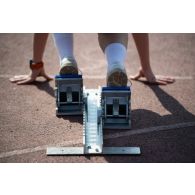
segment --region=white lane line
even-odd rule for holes
[[[104,136],[104,139],[109,139],[118,138],[126,136],[134,135],[160,131],[166,130],[170,130],[182,128],[191,127],[195,127],[195,122],[188,122],[184,123],[180,123],[171,125],[159,126],[147,128],[131,130],[125,131]],[[82,140],[80,138],[79,140],[69,141],[63,142],[58,144],[46,145],[40,146],[33,148],[28,148],[20,150],[16,150],[8,152],[4,152],[0,153],[0,158],[4,158],[13,156],[18,155],[32,153],[34,152],[46,150],[47,146],[48,147],[56,146],[54,147],[63,146],[69,146],[73,145],[82,144]]]
[[[195,79],[191,76],[171,76],[167,75],[166,77],[168,77],[178,80],[192,80]],[[155,75],[158,77],[163,77],[163,75]]]
[[[106,76],[104,75],[93,75],[95,76],[91,75],[83,75],[83,78],[86,79],[106,79]],[[191,80],[195,79],[191,76],[165,76],[168,77],[178,80]],[[158,77],[164,77],[161,75],[155,75]]]
[[[106,79],[106,76],[104,75],[85,75],[84,73],[83,78],[86,79]],[[191,80],[195,79],[191,76],[165,76],[168,77],[178,80]],[[4,74],[0,74],[0,78],[10,78],[14,76],[15,75]],[[155,76],[162,77],[162,75],[161,75],[157,75]],[[50,75],[53,77],[54,77],[54,75]]]
[[[0,74],[0,78],[9,78],[13,77],[13,75],[5,74],[1,75],[3,74]]]
[[[131,130],[122,132],[116,133],[109,135],[104,136],[104,139],[110,139],[122,137],[127,136],[139,134],[143,134],[145,133],[161,131],[168,130],[183,128],[190,127],[195,127],[195,122],[187,122],[185,123],[179,123],[171,125],[167,125],[161,126],[152,127],[140,129]]]
[[[29,148],[18,150],[11,151],[7,152],[4,152],[0,153],[0,159],[3,158],[9,157],[17,155],[32,153],[34,152],[46,150],[48,146],[49,147],[64,146],[68,146],[73,145],[80,144],[82,143],[82,139],[78,139],[80,140],[68,141],[66,141],[61,143],[49,145],[38,146],[34,148]]]

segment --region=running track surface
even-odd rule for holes
[[[46,146],[82,146],[82,117],[73,117],[59,118],[55,117],[54,81],[46,82],[41,78],[33,85],[18,86],[9,82],[9,78],[14,75],[29,73],[28,61],[32,55],[32,34],[0,34],[0,134],[0,162],[130,162],[195,162],[195,54],[195,34],[150,34],[150,40],[151,62],[154,72],[159,75],[170,75],[176,79],[176,83],[166,86],[148,86],[140,82],[133,82],[132,91],[132,130],[124,131],[104,131],[104,139],[105,146],[140,146],[142,151],[142,156],[93,156],[89,158],[82,156],[56,157],[46,156]],[[80,68],[84,76],[84,83],[87,88],[95,88],[105,85],[106,67],[106,63],[105,58],[98,45],[96,34],[75,34],[75,54]],[[53,43],[52,36],[50,35],[44,57],[45,67],[47,72],[52,75],[57,74],[59,69],[59,61],[57,53]],[[126,63],[128,75],[132,75],[136,73],[140,64],[137,52],[131,35],[129,35],[128,53]]]

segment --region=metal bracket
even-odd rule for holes
[[[138,147],[103,147],[102,152],[86,153],[84,149],[84,147],[52,147],[47,149],[47,155],[53,156],[68,155],[140,155],[141,153],[140,148]]]
[[[72,88],[71,87],[67,87],[67,92],[66,90],[67,98],[67,103],[72,103],[73,99],[72,101]]]

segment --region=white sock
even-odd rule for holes
[[[74,58],[73,49],[73,34],[71,33],[53,33],[53,36],[57,50],[58,50],[58,54],[59,54],[61,62],[64,58],[71,58],[76,59]]]
[[[112,43],[108,45],[105,49],[105,54],[107,59],[108,67],[108,72],[112,71],[113,69],[118,68],[125,70],[125,66],[124,63],[126,56],[127,50],[125,46],[123,44],[119,43]]]

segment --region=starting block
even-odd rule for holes
[[[56,114],[57,116],[70,115],[82,115],[83,113],[83,82],[82,75],[73,75],[69,74],[71,75],[57,75],[55,78],[55,87],[56,107]]]
[[[55,92],[56,96],[56,106],[57,104],[56,113],[58,115],[74,115],[83,114],[83,147],[51,147],[47,148],[47,155],[115,155],[137,155],[141,154],[140,147],[103,147],[103,129],[130,129],[131,125],[130,102],[131,94],[130,87],[106,87],[95,89],[86,89],[83,85],[82,75],[65,75],[63,76],[56,76],[56,88]]]
[[[102,117],[104,129],[130,129],[131,127],[131,115],[130,111],[131,109],[130,100],[131,94],[130,87],[103,87],[102,90],[101,96],[102,96],[101,100],[102,112],[103,110]]]

